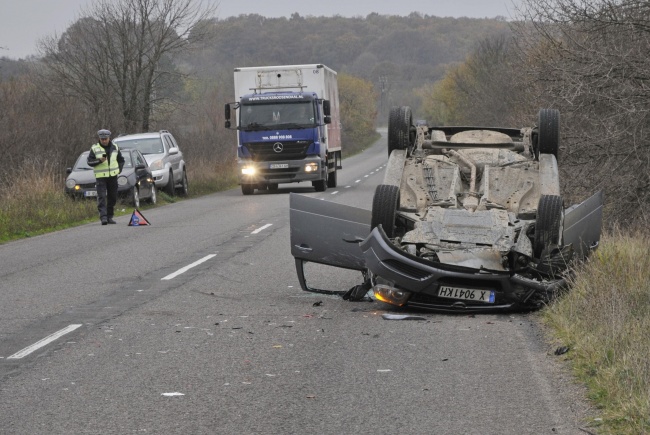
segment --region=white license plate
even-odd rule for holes
[[[495,292],[491,290],[477,290],[446,286],[442,286],[439,288],[438,297],[461,300],[469,300],[490,303],[495,303]]]
[[[97,196],[97,192],[95,191],[85,191],[84,194],[85,197],[95,197]]]
[[[289,167],[289,164],[287,163],[279,163],[277,164],[270,164],[270,169],[285,169]]]

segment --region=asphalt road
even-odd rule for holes
[[[370,209],[374,187],[381,182],[386,161],[385,131],[380,141],[365,153],[344,160],[338,187],[319,194],[306,184],[281,185],[279,191],[244,197],[238,189],[177,203],[143,212],[152,226],[128,227],[128,215],[117,219],[119,225],[101,226],[99,222],[0,246],[0,434],[9,434],[453,434],[584,434],[586,407],[577,388],[570,383],[542,336],[533,315],[443,315],[418,313],[425,321],[382,320],[386,307],[375,302],[347,302],[338,298],[305,293],[299,288],[289,244],[289,191]],[[324,271],[324,277],[343,289],[357,281],[356,274]]]

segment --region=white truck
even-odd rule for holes
[[[322,64],[268,66],[235,68],[234,75],[235,102],[225,104],[225,127],[238,130],[237,158],[240,185],[244,195],[250,195],[256,190],[278,190],[278,184],[310,181],[316,191],[324,191],[329,187],[337,187],[337,170],[342,169],[338,86],[336,72]],[[230,120],[234,112],[234,125]]]

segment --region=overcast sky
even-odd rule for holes
[[[268,17],[289,16],[297,11],[301,16],[327,16],[340,15],[345,17],[364,16],[374,12],[384,15],[408,15],[412,12],[418,12],[429,15],[447,17],[493,18],[497,16],[513,17],[515,13],[513,4],[520,4],[520,0],[318,0],[221,0],[216,16],[221,19],[242,14],[254,13]],[[81,9],[93,4],[93,0],[0,0],[0,57],[23,58],[29,55],[38,55],[36,42],[46,36],[59,35],[81,16]]]

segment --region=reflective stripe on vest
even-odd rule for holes
[[[111,158],[99,164],[94,167],[94,174],[96,178],[103,178],[111,176],[115,176],[119,174],[119,165],[117,159],[119,149],[118,149],[117,145],[113,145],[116,147],[110,155]],[[91,148],[95,155],[99,159],[103,155],[108,156],[105,149],[98,143],[91,146]]]

